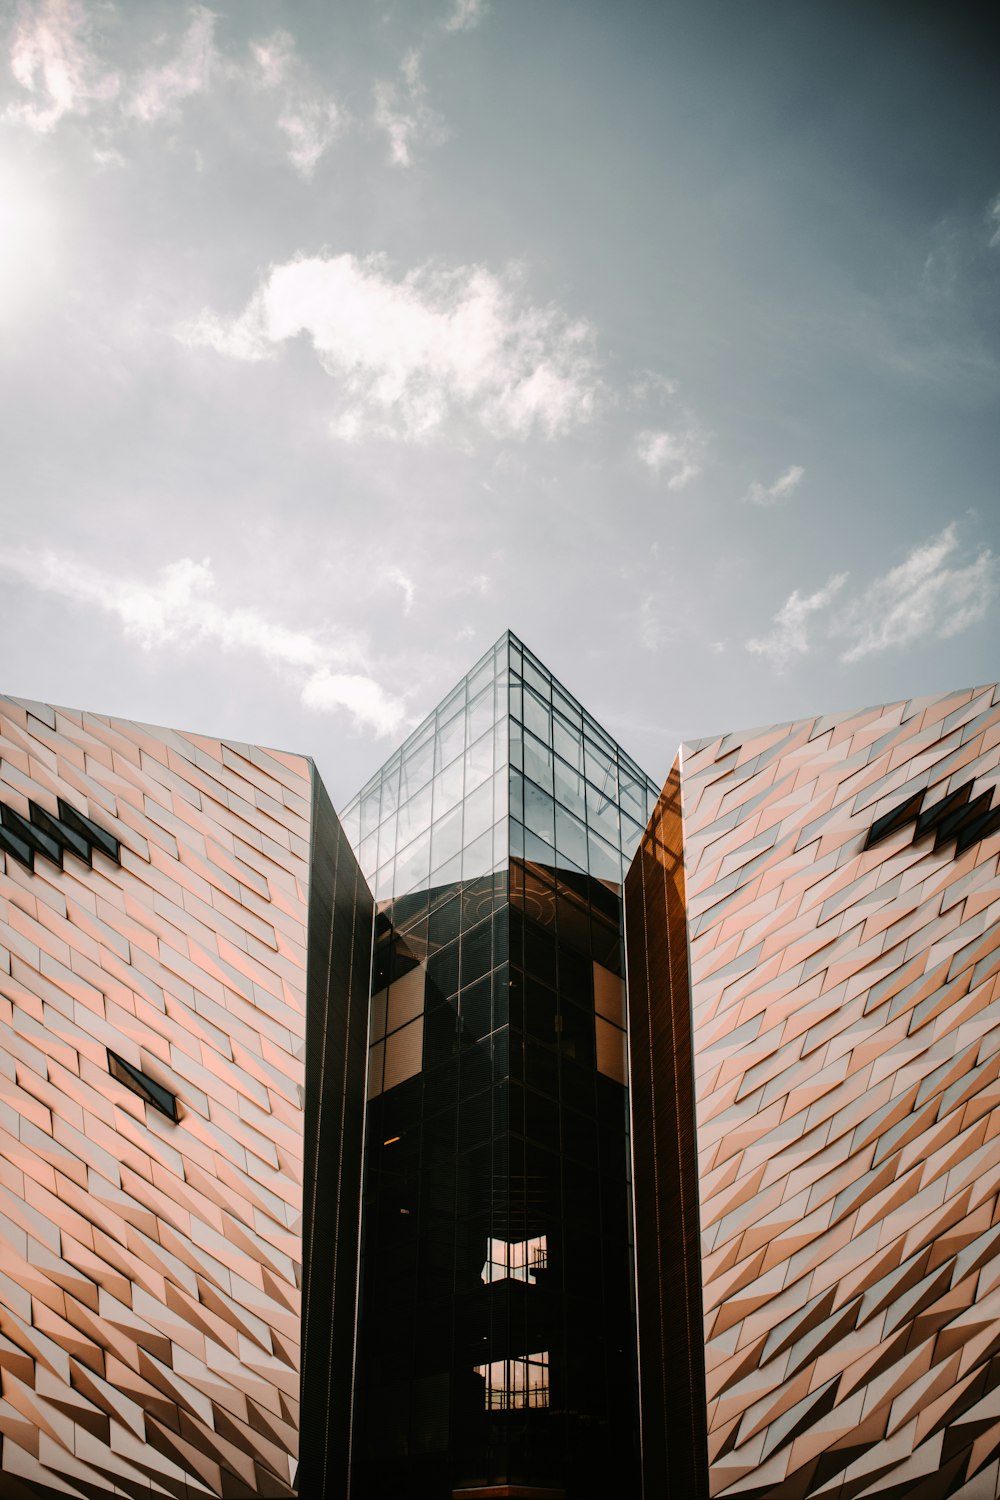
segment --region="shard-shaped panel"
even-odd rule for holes
[[[302,1261],[321,1256],[327,1327],[353,1320],[353,1255],[338,1258],[337,1177],[347,1165],[344,1207],[356,1246],[360,1129],[344,1132],[342,1099],[363,1078],[364,1010],[352,1066],[344,1062],[343,1034],[352,1013],[351,964],[362,1006],[366,1002],[368,949],[361,933],[372,912],[352,854],[334,826],[310,762],[299,756],[5,698],[0,701],[0,789],[4,830],[31,850],[31,860],[4,844],[0,888],[0,1481],[2,1496],[280,1497],[296,1494],[300,1446]],[[334,1412],[320,1452],[313,1426],[301,1457],[316,1475],[346,1460],[347,1412]],[[340,1406],[349,1404],[350,1355],[315,1353],[315,1369],[340,1368]],[[325,1093],[313,1081],[326,1032],[331,1036]],[[303,1125],[311,1108],[315,1149],[305,1158]]]
[[[781,1500],[995,1496],[1000,1445],[1000,834],[992,811],[1000,769],[1000,700],[995,686],[700,742],[682,753],[683,861],[688,920],[711,1495]]]

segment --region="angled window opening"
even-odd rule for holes
[[[118,1081],[142,1098],[147,1103],[176,1123],[179,1117],[176,1096],[111,1050],[107,1049],[109,1072]]]
[[[32,823],[7,805],[0,806],[0,817],[6,831],[35,852],[62,868],[62,845],[43,830],[35,827]]]
[[[67,828],[86,840],[88,844],[98,849],[114,862],[121,864],[120,845],[118,840],[68,803],[62,798],[58,798],[59,819]]]

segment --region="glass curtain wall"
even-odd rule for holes
[[[342,815],[376,897],[354,1467],[357,1500],[402,1493],[415,1500],[450,1500],[453,1490],[508,1484],[545,1486],[576,1500],[632,1489],[637,1468],[634,1321],[630,1224],[626,1022],[621,907],[621,882],[658,790],[517,640],[507,634],[407,741]]]

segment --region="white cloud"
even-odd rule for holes
[[[205,7],[198,6],[191,9],[191,20],[175,55],[167,62],[144,70],[139,76],[125,105],[125,112],[147,123],[173,113],[179,103],[208,90],[218,59],[214,44],[215,15]]]
[[[40,133],[50,133],[66,114],[86,115],[96,105],[114,99],[121,84],[116,74],[103,70],[91,47],[91,24],[81,0],[41,0],[37,4],[24,7],[12,35],[10,50],[11,71],[17,83],[38,102],[14,104],[7,108],[3,118],[23,124]]]
[[[756,481],[751,484],[744,498],[746,502],[765,507],[774,505],[788,498],[798,487],[805,473],[805,468],[793,464],[769,488]]]
[[[344,115],[334,101],[301,100],[288,107],[278,120],[278,126],[290,140],[288,158],[301,176],[307,180],[311,178],[318,163],[328,148],[341,132],[344,125]]]
[[[388,136],[390,162],[405,168],[413,164],[413,148],[422,138],[441,137],[440,119],[426,102],[426,90],[420,74],[421,58],[418,50],[414,49],[405,54],[396,83],[377,82],[374,91],[375,99],[374,124]]]
[[[331,430],[338,437],[352,441],[368,434],[415,440],[433,437],[455,420],[472,419],[494,434],[524,438],[537,429],[553,438],[592,418],[601,400],[602,390],[588,324],[568,318],[559,308],[530,306],[520,300],[517,274],[498,276],[477,265],[445,272],[426,265],[395,281],[383,257],[342,255],[298,259],[273,268],[242,314],[228,321],[208,312],[175,330],[179,341],[245,360],[266,358],[285,340],[306,332],[325,371],[338,382],[340,404],[332,415]]]
[[[748,640],[745,647],[748,651],[766,657],[778,671],[784,669],[793,658],[807,654],[809,647],[809,617],[827,608],[843,587],[848,575],[842,572],[831,577],[824,586],[810,595],[803,597],[796,589],[773,618],[774,629],[766,636]]]
[[[277,88],[294,68],[296,61],[294,38],[287,31],[277,31],[269,36],[250,43],[250,51],[253,62],[250,76],[252,81],[265,88]]]
[[[357,727],[379,735],[394,733],[404,721],[404,705],[364,671],[349,670],[363,665],[359,644],[348,636],[335,637],[291,629],[270,619],[255,606],[233,607],[220,603],[210,562],[184,558],[163,568],[152,582],[125,579],[55,553],[0,548],[0,568],[36,588],[56,594],[73,603],[96,609],[118,620],[126,636],[144,650],[213,648],[256,656],[299,687],[303,704],[321,710],[344,709]]]
[[[331,98],[318,93],[296,51],[294,39],[287,31],[277,31],[269,36],[250,43],[250,64],[243,69],[229,68],[233,76],[242,76],[253,88],[279,94],[281,100],[277,126],[289,140],[288,159],[303,179],[310,181],[319,162],[330,146],[344,131],[348,123],[348,113]]]
[[[406,616],[410,613],[415,595],[415,586],[412,580],[397,566],[393,566],[387,569],[386,576],[389,581],[401,589],[403,596],[403,611]]]
[[[639,402],[651,402],[665,404],[678,394],[679,382],[655,370],[647,369],[641,371],[633,378],[630,388],[630,394],[633,400]]]
[[[694,426],[671,430],[649,430],[638,433],[637,452],[640,460],[656,478],[667,475],[667,488],[675,491],[683,488],[700,474],[706,443],[705,435]]]
[[[990,206],[988,212],[988,224],[994,228],[989,242],[990,249],[1000,246],[1000,193]]]
[[[443,23],[444,29],[448,31],[468,30],[477,26],[487,13],[488,7],[485,0],[454,0],[452,11]]]
[[[841,660],[852,663],[865,656],[924,637],[950,638],[982,618],[999,589],[1000,573],[997,560],[987,548],[964,566],[947,565],[959,546],[954,523],[949,525],[935,539],[914,548],[902,562],[874,581],[847,609],[835,629],[853,639]]]
[[[662,626],[656,597],[652,594],[647,594],[640,602],[638,621],[638,637],[640,647],[645,650],[656,651],[661,643],[662,635]]]

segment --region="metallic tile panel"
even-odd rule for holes
[[[1000,692],[993,686],[702,742],[683,751],[682,804],[695,1065],[711,1494],[773,1500],[870,1496],[978,1500],[997,1495],[1000,1417],[1000,838],[988,796],[1000,779]],[[976,809],[972,832],[944,819],[957,806]],[[939,809],[921,834],[918,807]]]
[[[5,854],[0,889],[0,1495],[287,1497],[298,1457],[304,1061],[311,768],[306,760],[242,745],[6,699],[0,701],[0,800],[27,818],[30,802],[57,818],[60,799],[121,843],[120,867],[95,843],[91,866],[67,847],[59,864],[39,857],[33,870]],[[109,1049],[178,1099],[176,1124],[109,1072]]]
[[[624,895],[627,962],[633,1183],[643,1495],[646,1500],[702,1500],[707,1492],[707,1451],[691,1027],[680,803],[680,767],[675,762],[626,878]]]

